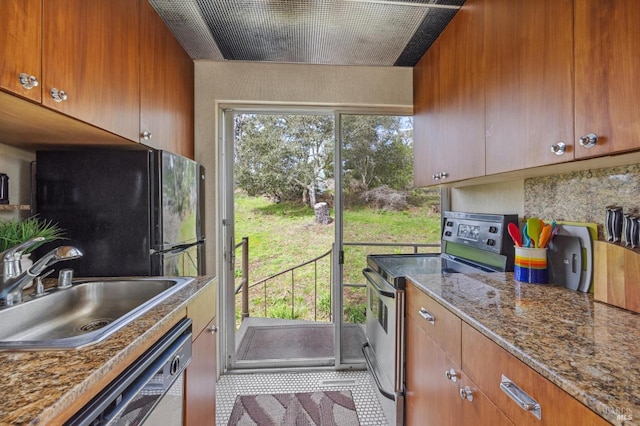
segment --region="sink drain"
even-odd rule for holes
[[[84,332],[88,332],[100,329],[111,323],[114,320],[107,318],[102,318],[100,319],[96,319],[89,322],[79,327],[78,330]]]

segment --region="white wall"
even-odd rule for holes
[[[218,125],[220,105],[270,105],[323,106],[343,109],[372,107],[398,114],[411,114],[413,109],[412,68],[382,67],[336,66],[231,62],[195,61],[195,159],[206,167],[207,172],[206,187],[206,198],[207,274],[215,274],[217,261],[215,247],[218,241],[218,186],[216,174],[217,156],[219,145]]]
[[[508,214],[517,214],[520,218],[524,217],[524,200],[525,196],[524,187],[524,180],[518,180],[507,182],[463,187],[451,189],[451,209],[455,211],[463,211],[477,213]]]

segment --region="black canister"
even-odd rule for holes
[[[4,174],[5,173],[0,173],[0,204],[9,204],[9,184],[8,186],[9,179],[8,175]]]

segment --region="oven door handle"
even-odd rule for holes
[[[385,281],[373,270],[368,268],[363,269],[363,274],[371,285],[376,291],[379,295],[389,298],[395,298],[395,289]],[[383,285],[386,284],[390,289],[386,289],[382,288],[378,280],[383,280]]]
[[[366,364],[377,386],[380,393],[385,397],[395,402],[396,398],[395,395],[384,390],[381,384],[373,366],[373,363],[369,357],[368,353],[367,348],[371,348],[368,342],[365,342],[362,346],[362,350]]]

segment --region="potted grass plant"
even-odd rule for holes
[[[42,219],[36,216],[33,216],[25,220],[14,219],[10,220],[0,220],[0,253],[23,242],[35,237],[44,237],[44,240],[26,249],[24,253],[28,254],[38,247],[46,242],[62,239],[64,235],[64,231],[56,224],[49,220]]]

